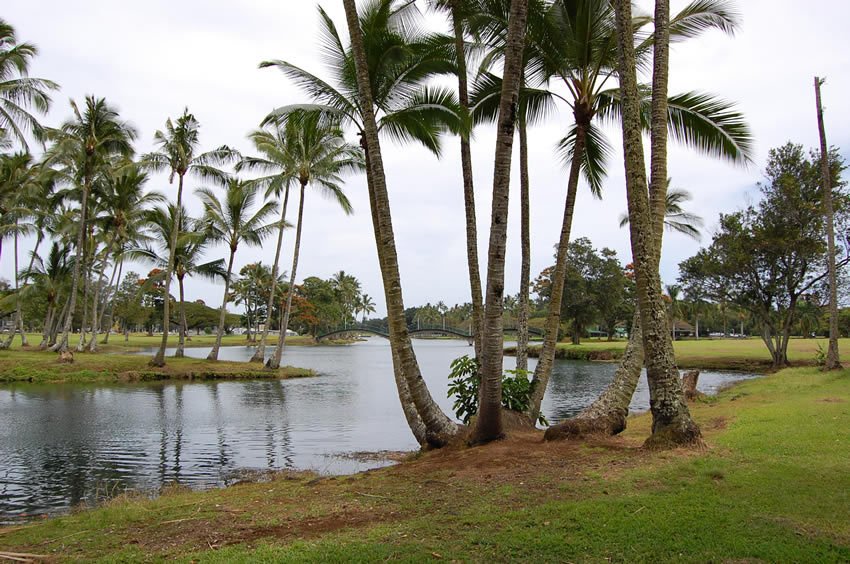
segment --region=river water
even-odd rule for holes
[[[310,469],[322,473],[349,473],[391,463],[387,459],[362,453],[414,450],[417,446],[406,425],[395,391],[388,341],[376,337],[350,346],[292,347],[285,349],[284,364],[314,369],[318,377],[278,381],[165,382],[130,384],[0,385],[0,522],[62,512],[78,504],[91,504],[126,490],[157,491],[164,485],[178,483],[197,488],[221,486],[240,479],[246,470]],[[617,364],[557,361],[542,410],[550,422],[575,414],[594,399],[611,380]],[[415,348],[422,372],[436,401],[450,414],[452,401],[447,396],[449,362],[472,351],[465,341],[415,340]],[[750,376],[736,373],[702,372],[699,388],[708,394],[727,383]],[[254,349],[246,347],[226,347],[221,349],[221,360],[249,360]],[[632,404],[632,410],[648,409],[648,391],[643,377]],[[206,357],[208,347],[186,350],[187,356]],[[506,368],[513,367],[513,359],[506,357]]]

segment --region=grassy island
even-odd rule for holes
[[[155,368],[148,365],[150,357],[146,355],[114,354],[100,353],[96,354],[80,353],[74,354],[74,363],[60,363],[56,353],[37,351],[0,351],[0,383],[21,382],[46,383],[75,383],[160,380],[173,379],[258,379],[303,377],[315,375],[312,370],[292,367],[283,367],[278,370],[267,370],[260,364],[250,364],[242,362],[212,361],[189,358],[169,358],[166,367]]]

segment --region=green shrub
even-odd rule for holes
[[[447,393],[449,397],[455,396],[453,408],[458,419],[468,425],[470,418],[478,412],[478,393],[480,384],[479,371],[479,364],[477,359],[465,355],[456,359],[451,363],[450,384]],[[528,409],[532,388],[532,383],[527,370],[507,370],[503,376],[502,383],[502,406],[510,410],[522,413]],[[549,424],[541,414],[537,420],[543,424]]]

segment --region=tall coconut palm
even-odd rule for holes
[[[642,143],[641,96],[637,81],[637,66],[632,31],[631,0],[614,0],[616,27],[618,34],[617,42],[623,137],[632,249],[650,395],[650,407],[653,418],[652,433],[646,445],[657,447],[681,444],[692,444],[701,440],[700,429],[691,417],[687,407],[676,367],[671,338],[667,328],[658,267],[667,177],[666,152],[668,119],[667,108],[667,83],[669,76],[669,52],[670,32],[669,5],[666,0],[656,0],[651,115],[651,175],[648,183]]]
[[[422,80],[432,73],[420,65],[423,58],[416,49],[399,49],[405,45],[405,18],[412,10],[412,2],[397,8],[395,2],[383,1],[369,4],[362,16],[358,14],[354,0],[344,0],[344,6],[352,50],[344,50],[334,29],[344,65],[353,102],[346,101],[342,109],[351,115],[350,120],[360,124],[362,144],[366,153],[367,179],[373,223],[387,306],[395,379],[404,414],[415,437],[420,444],[445,445],[458,433],[458,427],[442,411],[433,399],[424,383],[407,328],[385,175],[379,137],[380,130],[375,112],[383,113],[381,125],[393,135],[417,139],[438,149],[438,134],[446,112],[443,106],[432,105],[429,111],[416,102],[434,90],[418,90]],[[412,101],[413,111],[397,110],[394,100]],[[408,54],[397,64],[391,64],[393,53]],[[401,129],[401,123],[410,123],[412,127]],[[338,96],[331,98],[338,105]],[[444,101],[451,96],[445,92]],[[418,121],[422,127],[413,126]]]
[[[530,230],[530,189],[528,127],[544,118],[552,106],[552,95],[545,90],[532,87],[541,85],[546,78],[538,39],[546,34],[546,3],[541,0],[529,0],[527,31],[523,49],[521,79],[516,123],[519,140],[520,204],[520,231],[521,267],[518,298],[516,364],[518,369],[527,370],[528,325],[530,302],[530,257],[531,253]],[[503,57],[506,45],[510,3],[504,0],[483,0],[479,2],[480,10],[472,19],[475,31],[488,46],[489,50],[483,64],[488,67]],[[476,120],[496,121],[502,85],[501,78],[488,72],[479,74],[473,93],[473,115]]]
[[[185,297],[184,281],[188,277],[194,276],[213,281],[225,279],[224,259],[202,262],[203,256],[213,241],[202,231],[196,231],[194,227],[201,227],[187,215],[185,208],[179,213],[175,204],[170,204],[166,207],[160,206],[145,211],[145,222],[153,235],[152,239],[158,243],[156,249],[149,246],[131,248],[127,253],[129,257],[149,261],[157,268],[164,270],[168,265],[168,254],[171,246],[169,238],[178,217],[186,228],[180,230],[175,248],[173,267],[179,290],[178,312],[179,338],[175,357],[184,357],[186,332]]]
[[[335,201],[347,215],[352,212],[351,204],[340,186],[342,173],[363,168],[362,152],[359,147],[346,143],[336,120],[328,121],[319,111],[289,115],[285,127],[284,143],[280,150],[286,159],[285,168],[300,188],[293,258],[290,274],[289,287],[294,289],[300,250],[306,188],[309,186]],[[283,314],[282,329],[274,354],[266,365],[272,369],[278,369],[285,346],[286,335],[291,309],[293,292],[289,292]]]
[[[271,215],[277,213],[278,202],[274,201],[266,201],[254,212],[259,190],[257,185],[232,178],[228,182],[225,193],[221,199],[211,190],[207,188],[197,189],[196,194],[200,199],[204,208],[204,215],[201,221],[202,230],[210,240],[223,242],[228,246],[230,253],[226,271],[224,292],[215,344],[207,358],[211,360],[217,360],[223,334],[226,316],[226,307],[230,297],[229,292],[235,254],[241,243],[251,246],[259,246],[268,234],[277,227],[277,223],[266,223]],[[164,318],[164,324],[169,322]]]
[[[88,352],[95,352],[97,348],[97,335],[105,308],[99,310],[104,276],[108,263],[112,260],[113,270],[107,289],[110,289],[115,280],[120,262],[120,250],[130,240],[137,244],[143,242],[138,240],[142,235],[137,228],[144,220],[145,214],[149,207],[165,200],[164,196],[156,192],[145,193],[144,188],[149,176],[134,163],[127,163],[118,169],[102,175],[99,185],[98,204],[92,218],[92,223],[98,225],[104,237],[103,259],[100,270],[96,273],[92,304],[92,337],[88,344]]]
[[[358,15],[354,1],[346,4],[346,16],[351,42],[351,48],[345,47],[335,25],[321,9],[323,50],[334,76],[335,86],[289,63],[278,61],[263,64],[276,66],[306,90],[315,103],[311,106],[340,116],[343,126],[350,124],[357,128],[364,148],[373,224],[387,302],[396,385],[406,418],[419,443],[443,444],[457,433],[457,426],[442,411],[431,396],[422,378],[404,319],[404,308],[383,166],[377,137],[383,133],[397,140],[419,142],[436,154],[440,152],[440,134],[447,126],[459,132],[464,127],[452,93],[447,89],[426,86],[426,81],[435,74],[452,72],[452,63],[441,48],[423,34],[417,20],[419,15],[413,2],[394,0],[371,0]],[[279,108],[274,114],[281,115],[305,106]],[[373,156],[382,162],[373,167]]]
[[[471,332],[475,348],[476,356],[480,356],[480,334],[483,317],[483,301],[478,253],[478,243],[476,210],[470,140],[472,131],[462,131],[460,138],[461,168],[462,175],[466,232],[466,246],[468,273],[470,285],[472,312]],[[471,106],[466,51],[466,38],[469,19],[479,11],[477,0],[430,0],[430,4],[436,9],[448,12],[453,38],[453,53],[458,83],[458,99],[461,111],[469,115]]]
[[[361,314],[362,312],[362,323],[366,323],[366,315],[376,312],[374,301],[372,297],[367,294],[362,294],[358,300],[358,309]]]
[[[595,194],[600,194],[606,171],[605,163],[612,150],[598,124],[599,119],[620,122],[622,106],[619,89],[610,83],[620,80],[617,56],[617,29],[615,24],[613,0],[580,0],[569,2],[559,0],[551,5],[549,21],[552,26],[539,41],[551,82],[558,81],[567,92],[566,96],[557,95],[573,112],[567,136],[559,143],[559,151],[569,167],[564,213],[556,255],[552,295],[545,327],[545,335],[534,376],[534,385],[529,415],[536,419],[551,374],[560,320],[560,305],[567,268],[567,254],[579,180],[582,173]],[[674,139],[704,153],[738,163],[748,163],[752,150],[752,136],[742,115],[734,110],[731,104],[704,93],[690,92],[670,96],[666,109],[669,119],[665,121]],[[694,37],[711,28],[732,34],[737,27],[737,16],[726,0],[694,0],[669,22],[670,35],[674,41]],[[641,32],[653,19],[643,16],[633,18],[630,13],[629,36],[637,61],[644,67],[651,62],[654,39]],[[642,131],[647,131],[651,123],[652,106],[651,89],[640,84],[637,88],[639,117]],[[664,207],[655,208],[655,222],[660,226],[664,219]]]
[[[14,28],[0,17],[0,141],[6,136],[20,144],[23,148],[27,149],[27,135],[34,134],[36,138],[41,138],[42,128],[34,114],[30,112],[30,108],[41,114],[46,114],[49,109],[51,101],[49,91],[58,89],[58,85],[50,80],[28,77],[29,65],[38,52],[37,47],[29,43],[18,43]]]
[[[280,261],[284,231],[288,225],[286,219],[291,185],[295,182],[291,172],[287,168],[290,162],[284,149],[287,129],[279,124],[266,124],[265,128],[254,131],[249,136],[256,149],[262,156],[245,156],[236,166],[237,173],[243,170],[261,172],[263,176],[249,181],[265,189],[267,197],[283,198],[279,223],[277,240],[271,274],[271,282],[266,302],[266,319],[261,337],[251,361],[261,363],[265,361],[265,353],[269,332],[271,328],[270,320],[278,285]]]
[[[504,271],[506,251],[506,233],[512,150],[518,112],[519,92],[522,83],[528,0],[511,0],[504,54],[503,83],[500,98],[496,145],[494,161],[493,191],[484,317],[482,336],[479,404],[478,415],[470,440],[480,443],[498,439],[503,436],[501,413],[503,361],[503,324]]]
[[[173,231],[169,236],[169,262],[165,270],[165,296],[169,295],[171,279],[174,268],[174,255],[182,223],[178,214],[182,211],[182,195],[185,177],[189,175],[223,186],[228,182],[228,175],[218,167],[233,161],[237,156],[236,152],[224,145],[212,151],[198,153],[200,145],[199,134],[200,124],[186,108],[181,116],[174,123],[169,117],[164,131],[157,131],[153,137],[158,149],[143,156],[142,163],[153,171],[169,171],[169,183],[176,177],[178,182],[176,209],[178,216],[172,227]],[[170,309],[169,299],[165,299],[163,331],[160,347],[150,363],[153,366],[164,366],[169,329]]]
[[[86,237],[89,230],[88,219],[90,193],[96,178],[111,166],[115,157],[130,158],[133,154],[132,142],[137,136],[135,128],[121,120],[116,109],[108,104],[105,99],[87,95],[82,111],[72,99],[71,104],[74,117],[62,124],[59,129],[49,130],[46,135],[54,142],[46,154],[46,162],[61,167],[63,180],[79,193],[80,213],[77,231],[73,281],[68,310],[63,324],[61,336],[53,347],[53,351],[67,351],[68,339],[75,310],[77,292],[80,281]]]

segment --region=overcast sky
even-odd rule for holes
[[[150,151],[153,133],[187,106],[202,124],[202,140],[205,150],[226,143],[250,154],[246,135],[274,107],[307,100],[278,70],[256,68],[260,60],[284,59],[321,75],[325,73],[317,54],[317,3],[309,0],[175,1],[118,2],[102,0],[5,0],[1,16],[14,26],[21,40],[35,43],[41,50],[30,75],[55,80],[62,87],[45,122],[55,126],[70,115],[68,100],[91,94],[105,98],[139,129],[138,152]],[[804,5],[792,0],[736,0],[743,26],[733,39],[715,32],[672,48],[670,93],[701,89],[735,101],[748,118],[756,141],[755,163],[748,168],[736,167],[672,146],[668,165],[674,186],[688,189],[695,197],[689,208],[706,219],[706,243],[720,213],[732,211],[755,199],[768,150],[791,140],[812,148],[818,144],[812,82],[815,75],[828,77],[824,90],[828,140],[850,156],[850,52],[846,28],[850,15],[850,3],[845,0],[812,0]],[[457,138],[446,138],[442,161],[419,147],[383,144],[405,300],[407,306],[442,300],[449,305],[469,301],[462,191]],[[384,314],[384,301],[363,175],[347,178],[346,191],[356,211],[348,218],[335,205],[314,195],[307,200],[298,280],[311,275],[327,278],[340,269],[356,276]],[[554,154],[554,144],[564,133],[570,113],[562,111],[530,133],[532,276],[551,264],[563,210],[566,174]],[[595,246],[615,248],[624,263],[631,261],[627,230],[618,229],[618,217],[626,208],[622,158],[613,158],[602,202],[591,198],[585,186],[581,186],[573,230],[574,237],[589,237]],[[491,128],[477,129],[473,148],[482,278],[485,274],[495,136]],[[505,291],[515,294],[520,277],[518,180],[513,175]],[[666,283],[675,282],[679,262],[695,253],[700,244],[675,233],[666,237],[661,273]],[[223,287],[194,280],[187,285],[187,297],[218,305]],[[273,261],[272,240],[261,249],[240,248],[235,269],[253,261]],[[345,28],[341,1],[320,2],[341,28]],[[0,277],[12,279],[11,246],[0,261]],[[176,197],[164,176],[153,178],[148,187]],[[187,188],[190,213],[200,212],[192,181]],[[282,267],[289,270],[293,237],[286,237]],[[618,130],[610,129],[610,139],[619,156],[622,146]],[[674,13],[688,2],[672,0]],[[437,27],[443,24],[441,17],[430,18]],[[144,274],[150,267],[139,265],[134,269]],[[210,255],[225,256],[224,246]]]

